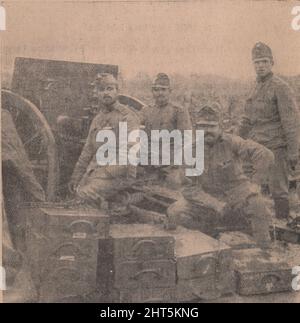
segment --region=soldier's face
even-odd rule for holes
[[[203,130],[204,132],[204,141],[205,145],[213,146],[221,134],[221,129],[219,124],[214,125],[204,124],[200,124],[198,125],[197,126],[197,130]]]
[[[162,106],[168,104],[170,97],[171,92],[170,88],[153,87],[152,90],[153,95],[155,102],[158,106]]]
[[[273,60],[269,59],[271,58],[266,57],[266,58],[257,59],[253,61],[254,66],[257,76],[262,77],[263,77],[269,74],[272,70],[273,64],[274,66]]]
[[[117,99],[118,95],[118,89],[116,85],[105,85],[103,86],[99,86],[97,90],[97,93],[99,100],[103,105],[108,106],[109,106],[115,103]]]

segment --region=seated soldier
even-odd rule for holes
[[[244,140],[240,137],[224,133],[221,128],[221,112],[217,105],[212,104],[202,108],[199,115],[200,118],[197,123],[197,129],[204,129],[204,171],[201,176],[186,178],[187,182],[184,187],[182,193],[183,198],[170,206],[168,210],[168,215],[171,222],[199,229],[208,232],[209,221],[212,226],[219,224],[213,222],[206,211],[212,208],[221,216],[223,223],[227,224],[233,214],[241,214],[241,219],[234,218],[233,222],[244,220],[248,228],[259,246],[264,247],[269,246],[270,240],[269,230],[270,214],[261,195],[259,186],[267,173],[270,166],[274,161],[274,157],[271,151],[261,145],[249,140]],[[254,166],[254,170],[251,181],[242,171],[242,160],[251,160]]]
[[[152,141],[151,134],[151,130],[166,130],[170,133],[175,130],[183,131],[192,129],[192,125],[188,109],[180,106],[171,102],[171,95],[172,91],[171,82],[168,75],[164,73],[159,73],[152,82],[152,93],[154,102],[151,105],[144,107],[140,114],[141,125],[143,125],[148,136]],[[148,178],[157,176],[158,180],[170,187],[174,185],[173,180],[177,175],[178,171],[178,167],[172,165],[172,155],[171,157],[171,165],[144,167],[146,174],[145,176]],[[151,148],[149,144],[149,165],[151,164],[150,161],[153,156],[151,156]],[[157,153],[161,159],[162,150],[161,145]],[[170,140],[171,148],[172,153],[174,144],[172,140]]]
[[[128,107],[121,104],[118,100],[118,83],[114,76],[108,73],[98,74],[95,84],[95,91],[98,95],[101,106],[100,111],[96,116],[92,122],[86,142],[72,175],[69,185],[69,189],[72,193],[76,193],[79,198],[94,207],[99,207],[101,202],[101,208],[107,205],[108,199],[112,198],[116,200],[116,193],[120,186],[122,181],[125,182],[128,175],[128,170],[129,166],[110,165],[104,166],[98,166],[96,158],[96,153],[101,144],[96,142],[96,136],[99,130],[110,129],[115,133],[118,148],[119,128],[119,122],[127,122],[128,132],[139,128],[139,119],[136,113]]]

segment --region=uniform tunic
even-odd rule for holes
[[[264,241],[269,239],[268,228],[269,218],[269,213],[264,204],[260,195],[258,185],[255,185],[262,181],[265,174],[274,161],[274,157],[271,151],[264,147],[250,140],[245,140],[237,136],[226,134],[222,134],[213,146],[206,146],[205,151],[205,162],[203,174],[198,177],[192,177],[185,186],[182,192],[183,198],[169,207],[168,212],[169,216],[178,218],[182,225],[186,225],[182,219],[187,217],[197,221],[192,221],[192,226],[198,227],[197,222],[200,226],[200,229],[208,232],[212,229],[210,226],[216,225],[206,209],[213,209],[218,213],[222,213],[226,205],[231,214],[237,209],[246,220],[251,222],[252,230],[253,235],[260,241]],[[243,172],[242,165],[242,160],[251,160],[254,166],[254,171],[251,182]],[[228,225],[228,220],[224,222]]]
[[[271,73],[262,79],[258,79],[255,87],[246,102],[245,111],[239,133],[242,137],[251,139],[263,145],[272,150],[275,156],[275,161],[274,166],[270,169],[269,184],[273,198],[288,198],[288,159],[294,159],[298,157],[299,141],[299,119],[298,110],[291,90],[287,83]]]
[[[94,119],[91,125],[87,139],[81,154],[73,172],[71,179],[73,182],[79,184],[77,191],[78,195],[82,198],[87,199],[97,193],[110,195],[112,187],[116,187],[115,179],[122,177],[126,177],[128,168],[127,166],[117,165],[110,165],[102,166],[98,165],[96,157],[97,150],[102,144],[96,142],[97,133],[105,127],[110,127],[113,132],[115,133],[117,145],[117,156],[118,154],[119,122],[127,122],[128,133],[133,130],[139,130],[139,119],[136,113],[126,106],[116,102],[111,111],[106,111],[102,110]]]
[[[167,105],[160,107],[155,104],[146,107],[141,111],[140,116],[141,124],[145,126],[145,130],[147,134],[149,139],[151,138],[151,130],[166,130],[170,132],[174,130],[178,130],[182,131],[182,136],[184,130],[192,130],[192,125],[190,117],[188,110],[181,107],[172,103],[168,103]],[[162,178],[167,174],[170,176],[174,176],[177,171],[177,167],[171,166],[157,168],[158,172],[157,176]],[[172,154],[174,146],[171,140],[170,150],[171,154],[170,159],[172,165],[173,161],[173,156]],[[149,145],[149,152],[148,156],[150,165],[151,159],[151,145]],[[161,158],[161,153],[162,149],[160,145],[159,154]],[[147,171],[152,173],[153,169],[151,171],[147,167]]]

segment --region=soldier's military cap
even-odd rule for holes
[[[96,75],[95,82],[96,84],[101,86],[114,85],[118,85],[118,81],[117,80],[112,74],[108,73],[99,73]]]
[[[197,115],[197,120],[196,124],[199,125],[218,125],[221,121],[221,108],[219,104],[215,102],[213,103],[204,105],[199,111]]]
[[[252,60],[254,60],[268,57],[269,58],[273,59],[272,51],[270,47],[264,43],[260,42],[259,42],[255,44],[252,50]]]
[[[170,88],[170,80],[167,74],[163,73],[159,73],[155,78],[153,81],[152,86],[152,88]]]

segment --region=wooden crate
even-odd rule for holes
[[[200,278],[217,274],[222,271],[227,272],[231,270],[232,258],[232,252],[229,246],[198,231],[189,230],[178,226],[178,229],[173,233],[175,238],[175,250],[177,265],[177,273],[178,279],[187,279]]]
[[[210,237],[200,232],[186,229],[180,227],[174,232],[175,242],[175,250],[177,266],[177,294],[176,296],[178,301],[191,301],[197,299],[207,299],[216,298],[222,295],[235,292],[235,282],[232,264],[233,259],[231,248],[224,243]]]
[[[146,288],[146,289],[151,287],[156,288],[171,287],[175,286],[176,282],[176,264],[174,260],[165,259],[167,260],[152,260],[140,262],[135,261],[127,262],[123,262],[119,264],[114,266],[115,272],[114,281],[114,287],[122,289],[123,288],[133,289],[142,288]]]
[[[110,235],[113,241],[113,251],[112,251],[115,263],[121,263],[124,261],[136,261],[153,260],[174,259],[174,251],[175,241],[174,237],[167,232],[161,229],[157,226],[145,224],[132,224],[128,225],[111,225],[110,230]]]
[[[142,288],[131,290],[133,289],[124,289],[119,292],[119,302],[124,303],[170,303],[176,301],[176,291],[174,287],[170,287],[166,288]]]
[[[109,216],[100,211],[93,209],[58,207],[54,203],[52,207],[48,205],[44,206],[41,204],[38,206],[24,208],[24,213],[26,214],[27,222],[27,234],[33,232],[52,238],[80,239],[91,238],[97,239],[107,238],[109,234]]]
[[[234,293],[236,289],[236,281],[234,273],[228,273],[223,275],[221,279],[216,279],[215,275],[203,277],[203,278],[180,280],[177,281],[176,290],[176,302],[188,302],[206,300],[213,300],[225,295],[229,295]]]
[[[130,225],[111,225],[110,235],[111,237],[111,250],[110,254],[113,260],[113,276],[110,288],[112,301],[123,302],[147,302],[153,300],[169,301],[174,300],[173,292],[171,298],[169,291],[175,288],[176,280],[176,267],[174,251],[175,241],[174,237],[168,232],[158,226],[145,224],[132,224]]]
[[[40,298],[40,302],[49,302],[64,298],[69,298],[90,293],[95,290],[96,282],[96,268],[93,264],[79,261],[66,261],[57,261],[54,266],[52,262],[52,269],[43,274],[39,288]]]
[[[292,268],[288,262],[283,261],[272,252],[267,253],[262,251],[259,249],[248,249],[250,250],[234,251],[234,267],[237,278],[237,292],[241,295],[255,295],[291,291],[292,289],[292,282],[293,278],[292,273]]]
[[[106,284],[102,283],[101,279],[107,280],[111,269],[107,266],[103,267],[100,266],[101,278],[99,276],[99,251],[103,248],[105,253],[106,247],[106,242],[109,231],[109,217],[99,211],[90,209],[72,209],[49,203],[41,203],[38,205],[32,205],[24,208],[24,213],[27,218],[26,241],[27,246],[26,250],[30,263],[32,275],[34,281],[40,292],[40,300],[43,302],[50,301],[54,301],[58,299],[66,299],[90,293],[97,289],[103,289],[108,288]]]

